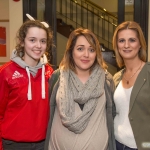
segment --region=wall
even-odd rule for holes
[[[13,0],[9,0],[9,7],[10,5],[9,10],[9,20],[10,24],[8,25],[10,25],[9,30],[10,28],[10,53],[15,47],[15,41],[16,33],[20,27],[23,21],[22,15],[23,16],[22,4],[22,0],[21,0],[18,2],[14,2]]]
[[[8,51],[6,51],[6,57],[0,57],[0,66],[1,64],[2,63],[6,61],[9,60],[9,54],[10,56],[9,49],[9,1],[7,0],[0,0],[0,26],[6,28],[6,42],[4,46],[6,47]],[[4,49],[0,49],[1,51]]]
[[[147,47],[148,51],[148,61],[150,61],[150,20],[149,18],[148,28],[148,49]],[[150,1],[149,3],[149,16],[150,18]]]
[[[8,20],[9,18],[9,0],[0,0],[0,20]]]
[[[11,53],[12,51],[15,47],[15,38],[17,30],[18,30],[22,23],[22,0],[21,0],[18,2],[16,2],[12,0],[0,0],[0,18],[1,22],[0,23],[5,26],[6,26],[7,30],[6,28],[6,41],[7,53],[7,57],[1,57],[0,59],[0,63],[2,62],[6,62],[10,60]],[[3,20],[7,20],[7,22],[2,22]]]
[[[62,35],[58,33],[57,34],[57,49],[56,47],[57,51],[57,66],[59,66],[59,62],[60,63],[62,59],[66,48],[66,44],[68,39]]]
[[[118,8],[117,9],[118,5],[118,0],[92,0],[92,2],[102,7],[103,8],[104,8],[108,11],[114,13],[116,13]]]

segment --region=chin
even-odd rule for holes
[[[36,58],[38,57],[34,57],[32,58],[36,61],[39,61],[41,57]]]
[[[85,71],[89,71],[91,69],[89,68],[81,68],[81,70]]]
[[[40,59],[42,57],[41,53],[40,55],[36,55],[36,57],[34,54],[33,58],[36,59]]]

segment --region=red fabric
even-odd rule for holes
[[[0,68],[0,150],[2,150],[2,146],[1,139],[2,138],[15,141],[18,142],[34,142],[39,141],[45,139],[46,135],[46,131],[49,117],[49,111],[48,88],[48,80],[50,77],[53,71],[53,69],[48,65],[45,66],[45,80],[46,98],[42,100],[41,89],[41,77],[42,69],[39,69],[35,77],[34,78],[31,74],[31,84],[32,96],[32,100],[28,100],[27,98],[28,82],[28,77],[25,69],[21,68],[20,66],[15,63],[11,61],[6,64]],[[13,76],[15,71],[19,72],[21,74],[18,76]]]

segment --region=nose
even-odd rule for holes
[[[129,44],[128,41],[126,41],[124,46],[125,48],[129,48]]]
[[[37,40],[36,47],[41,48],[41,43],[42,42],[38,41]]]
[[[89,57],[89,52],[86,48],[84,55],[85,57]]]

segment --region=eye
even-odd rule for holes
[[[44,44],[46,44],[48,42],[45,40],[40,41]]]
[[[131,42],[135,42],[136,40],[132,38],[130,38],[129,41]]]
[[[80,47],[76,49],[79,51],[82,51],[83,49],[84,48]]]
[[[35,42],[35,39],[30,39],[31,42]]]
[[[126,40],[122,39],[119,39],[118,42],[120,43],[122,43]]]
[[[96,51],[92,48],[90,48],[89,50],[90,52],[94,52]]]

